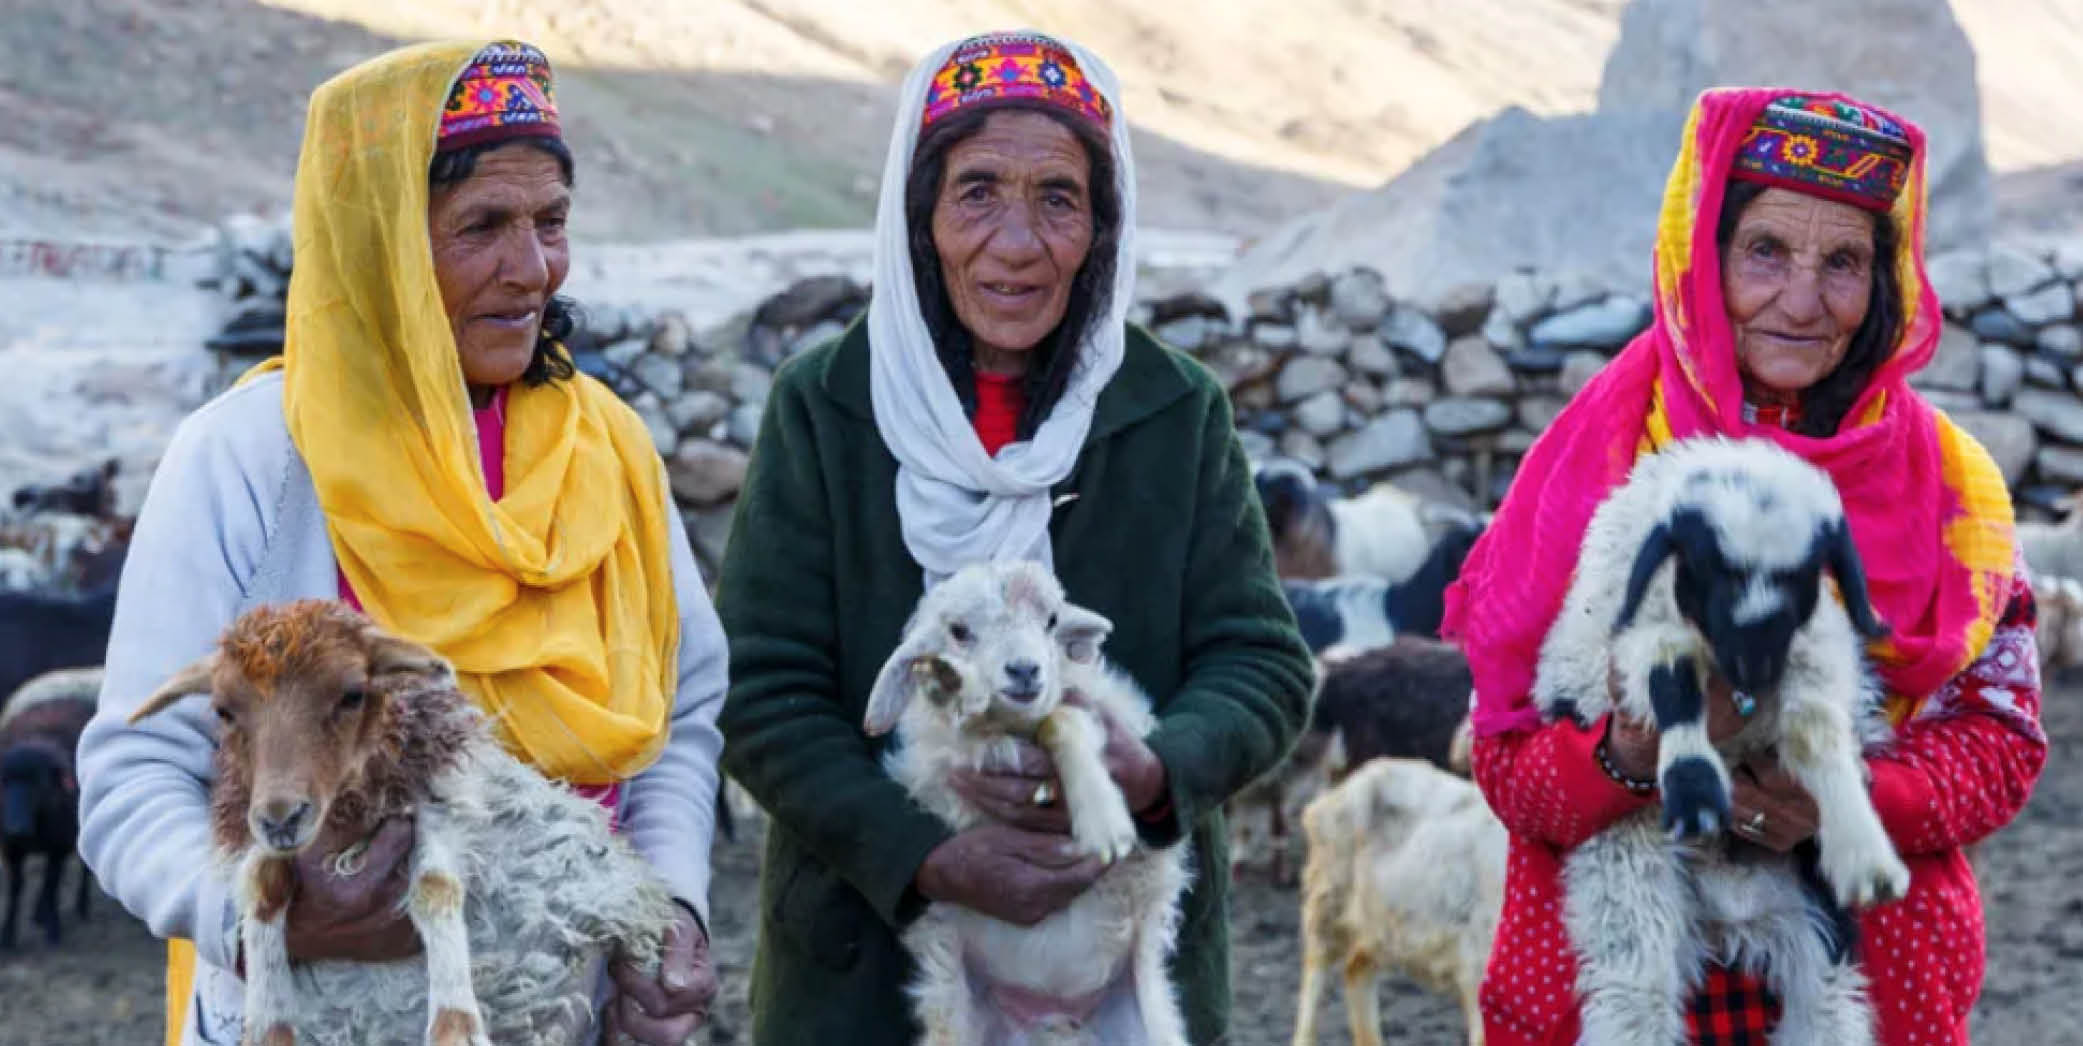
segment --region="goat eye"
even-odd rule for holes
[[[224,726],[231,727],[236,725],[234,713],[227,707],[219,706],[214,709],[219,722]]]
[[[339,708],[343,711],[351,711],[362,706],[366,698],[366,691],[357,688],[345,691],[340,699]]]
[[[952,638],[959,643],[969,643],[973,637],[971,630],[964,623],[956,622],[949,625],[949,633]]]
[[[1053,613],[1049,616],[1047,623],[1047,629],[1052,632],[1058,627],[1058,616]]]

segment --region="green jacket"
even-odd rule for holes
[[[736,515],[717,598],[729,640],[731,689],[719,722],[726,737],[724,765],[772,815],[760,883],[760,935],[751,988],[755,1046],[873,1046],[917,1041],[906,985],[912,970],[896,934],[925,907],[911,882],[927,854],[951,834],[945,824],[915,805],[879,765],[883,741],[866,738],[861,725],[871,684],[922,592],[922,575],[902,542],[894,495],[896,463],[877,434],[870,402],[867,327],[858,321],[840,340],[794,358],[777,373]],[[1131,327],[1122,367],[1099,399],[1086,448],[1060,491],[1080,495],[1057,510],[1051,528],[1056,567],[1071,600],[1107,616],[1116,626],[1103,651],[1153,696],[1161,722],[1148,742],[1166,767],[1176,823],[1145,835],[1161,846],[1192,826],[1193,875],[1173,970],[1194,1043],[1212,1044],[1225,1033],[1229,1011],[1228,866],[1222,802],[1284,757],[1306,718],[1314,668],[1275,577],[1267,530],[1222,388],[1202,367]]]

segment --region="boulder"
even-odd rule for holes
[[[1313,471],[1322,469],[1326,461],[1326,453],[1322,443],[1315,437],[1300,429],[1294,429],[1282,435],[1277,443],[1279,454],[1294,459]]]
[[[1390,407],[1423,407],[1438,397],[1438,390],[1431,380],[1420,377],[1405,377],[1390,381],[1383,387],[1382,394],[1384,405]]]
[[[2068,361],[2073,361],[2083,354],[2083,331],[2074,325],[2059,324],[2042,328],[2036,335],[2036,346],[2040,352]]]
[[[1286,324],[1258,322],[1250,327],[1250,338],[1257,344],[1266,348],[1278,350],[1294,348],[1297,343],[1297,335],[1295,326]]]
[[[603,358],[618,369],[627,369],[648,351],[648,345],[646,341],[633,338],[608,345],[600,351]]]
[[[1534,432],[1544,431],[1565,408],[1568,400],[1557,396],[1536,395],[1523,398],[1518,403],[1516,417],[1519,425]]]
[[[764,407],[759,404],[742,404],[731,411],[727,419],[726,430],[727,437],[732,444],[750,449],[754,445],[760,428]]]
[[[653,325],[648,342],[649,352],[669,357],[678,357],[686,354],[693,345],[692,330],[684,316],[676,311],[666,311],[659,316]]]
[[[1646,327],[1650,320],[1650,308],[1647,303],[1626,295],[1614,295],[1603,300],[1579,305],[1551,316],[1534,325],[1528,334],[1535,344],[1575,347],[1590,347],[1609,350],[1618,348]]]
[[[2067,371],[2055,360],[2037,354],[2024,356],[2026,380],[2028,384],[2055,390],[2067,390],[2069,382]]]
[[[2063,240],[2056,245],[2051,263],[2063,280],[2073,281],[2083,278],[2083,238],[2071,237]]]
[[[1434,452],[1419,411],[1411,409],[1390,410],[1360,429],[1338,437],[1328,447],[1328,465],[1333,478],[1344,480],[1403,465],[1432,460]]]
[[[1362,380],[1350,380],[1342,390],[1345,403],[1362,417],[1370,417],[1380,412],[1385,404],[1382,391],[1370,381]]]
[[[2012,401],[2012,413],[2027,420],[2042,432],[2071,443],[2083,443],[2083,400],[2065,393],[2029,387],[2020,390]]]
[[[1320,356],[1335,357],[1343,354],[1351,343],[1352,335],[1351,331],[1324,312],[1314,309],[1302,311],[1297,329],[1297,342],[1304,352]]]
[[[2068,321],[2075,313],[2074,291],[2066,284],[2056,280],[2030,292],[2006,296],[2003,300],[2007,311],[2029,327]]]
[[[719,394],[705,390],[692,390],[666,403],[666,413],[673,426],[682,433],[706,433],[727,416],[731,408],[730,402]]]
[[[2034,342],[2034,332],[2016,317],[2000,306],[1990,306],[1974,314],[1969,325],[1976,335],[1986,341],[1993,341],[2021,347],[2031,346]]]
[[[1944,326],[1933,359],[1922,370],[1912,376],[1912,383],[1921,388],[1940,388],[1970,391],[1977,386],[1980,357],[1980,345],[1972,332],[1949,323]]]
[[[1979,348],[1980,364],[1980,382],[1979,389],[1984,405],[1993,408],[2007,406],[2023,382],[2024,362],[2016,351],[2000,345],[1984,345]]]
[[[654,352],[638,358],[630,369],[641,385],[664,399],[670,399],[679,395],[683,386],[683,367],[675,357]]]
[[[730,396],[740,403],[763,404],[767,398],[772,384],[772,373],[765,368],[751,363],[739,363],[731,370]]]
[[[679,431],[673,426],[664,409],[656,400],[648,398],[633,405],[633,409],[646,427],[660,456],[670,456],[675,452],[680,440]]]
[[[1347,353],[1348,364],[1357,372],[1380,378],[1393,378],[1398,374],[1399,369],[1393,354],[1383,343],[1380,338],[1372,334],[1361,334],[1354,337]]]
[[[1449,394],[1460,396],[1511,396],[1516,389],[1513,374],[1500,355],[1481,336],[1460,337],[1448,345],[1440,364],[1440,379]]]
[[[1428,428],[1441,435],[1453,437],[1465,436],[1494,431],[1507,427],[1513,421],[1513,410],[1510,404],[1496,399],[1457,396],[1436,400],[1424,409],[1423,418]]]
[[[1199,353],[1207,342],[1213,325],[1207,316],[1196,314],[1190,314],[1172,320],[1156,327],[1152,332],[1159,340],[1170,346],[1189,353]]]
[[[1284,404],[1291,404],[1339,386],[1346,381],[1345,370],[1336,360],[1324,357],[1303,355],[1291,358],[1282,368],[1276,381],[1278,400]]]
[[[1517,326],[1525,326],[1550,310],[1557,289],[1554,283],[1531,271],[1520,270],[1510,273],[1497,283],[1495,293],[1495,311],[1506,321]]]
[[[2083,486],[2083,448],[2050,444],[2039,448],[2032,458],[2040,480],[2059,484],[2071,488]]]
[[[734,499],[742,487],[749,459],[745,451],[706,439],[691,439],[684,442],[668,459],[667,469],[673,493],[682,503],[700,508],[714,507]]]
[[[2037,290],[2057,279],[2057,274],[2053,267],[2035,254],[2012,245],[2000,244],[1991,247],[1987,257],[1987,271],[1990,290],[1995,296],[2008,298]]]
[[[1527,342],[1519,325],[1507,317],[1501,307],[1492,309],[1480,328],[1480,334],[1488,343],[1501,351],[1509,351],[1523,348]]]
[[[1436,298],[1420,303],[1420,307],[1435,318],[1449,339],[1461,337],[1480,330],[1493,305],[1494,287],[1489,281],[1475,281],[1454,286]]]
[[[1351,270],[1331,281],[1329,292],[1329,305],[1332,316],[1349,330],[1357,332],[1371,330],[1380,325],[1390,309],[1390,300],[1381,273],[1362,267]]]
[[[849,321],[868,304],[869,291],[844,275],[823,275],[802,279],[762,303],[753,315],[753,325],[784,330],[800,329],[828,320]]]
[[[1966,316],[1994,300],[1988,281],[1986,252],[1972,247],[1934,254],[1927,262],[1927,274],[1948,316]]]
[[[1438,363],[1446,351],[1446,335],[1431,318],[1415,308],[1406,306],[1394,309],[1383,323],[1380,332],[1381,339],[1391,347],[1409,352],[1428,363]]]
[[[1598,353],[1586,350],[1577,350],[1567,354],[1562,361],[1558,377],[1559,390],[1564,397],[1573,397],[1601,371],[1608,361],[1606,357]]]
[[[1550,310],[1557,313],[1568,312],[1597,301],[1606,295],[1609,285],[1581,269],[1570,269],[1556,277],[1554,295],[1549,304]]]
[[[1293,412],[1296,425],[1302,430],[1316,437],[1328,437],[1340,431],[1344,426],[1347,408],[1344,398],[1336,389],[1327,389],[1309,397],[1296,407]]]

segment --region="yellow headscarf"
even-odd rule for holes
[[[484,42],[439,42],[403,48],[356,66],[320,86],[311,97],[294,195],[295,249],[284,356],[253,371],[284,370],[284,411],[290,434],[312,475],[340,566],[369,615],[385,628],[430,646],[454,665],[463,689],[492,717],[507,748],[549,776],[584,785],[619,781],[650,765],[665,742],[676,673],[679,617],[671,578],[664,471],[644,424],[604,386],[587,377],[510,389],[505,417],[505,495],[495,503],[486,493],[468,395],[434,272],[428,228],[429,173],[439,117],[450,87]],[[185,974],[186,941],[170,950],[170,981]],[[179,1014],[170,1006],[169,1041],[177,1041]]]

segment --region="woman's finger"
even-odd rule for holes
[[[618,997],[613,1007],[613,1026],[618,1033],[644,1046],[681,1046],[695,1031],[706,1014],[691,1013],[667,1017],[656,1017],[646,1014],[626,997]]]
[[[670,1012],[670,1002],[665,991],[656,978],[627,961],[619,960],[610,964],[610,975],[622,997],[628,1000],[637,1008],[637,1012],[647,1015],[662,1015]]]

